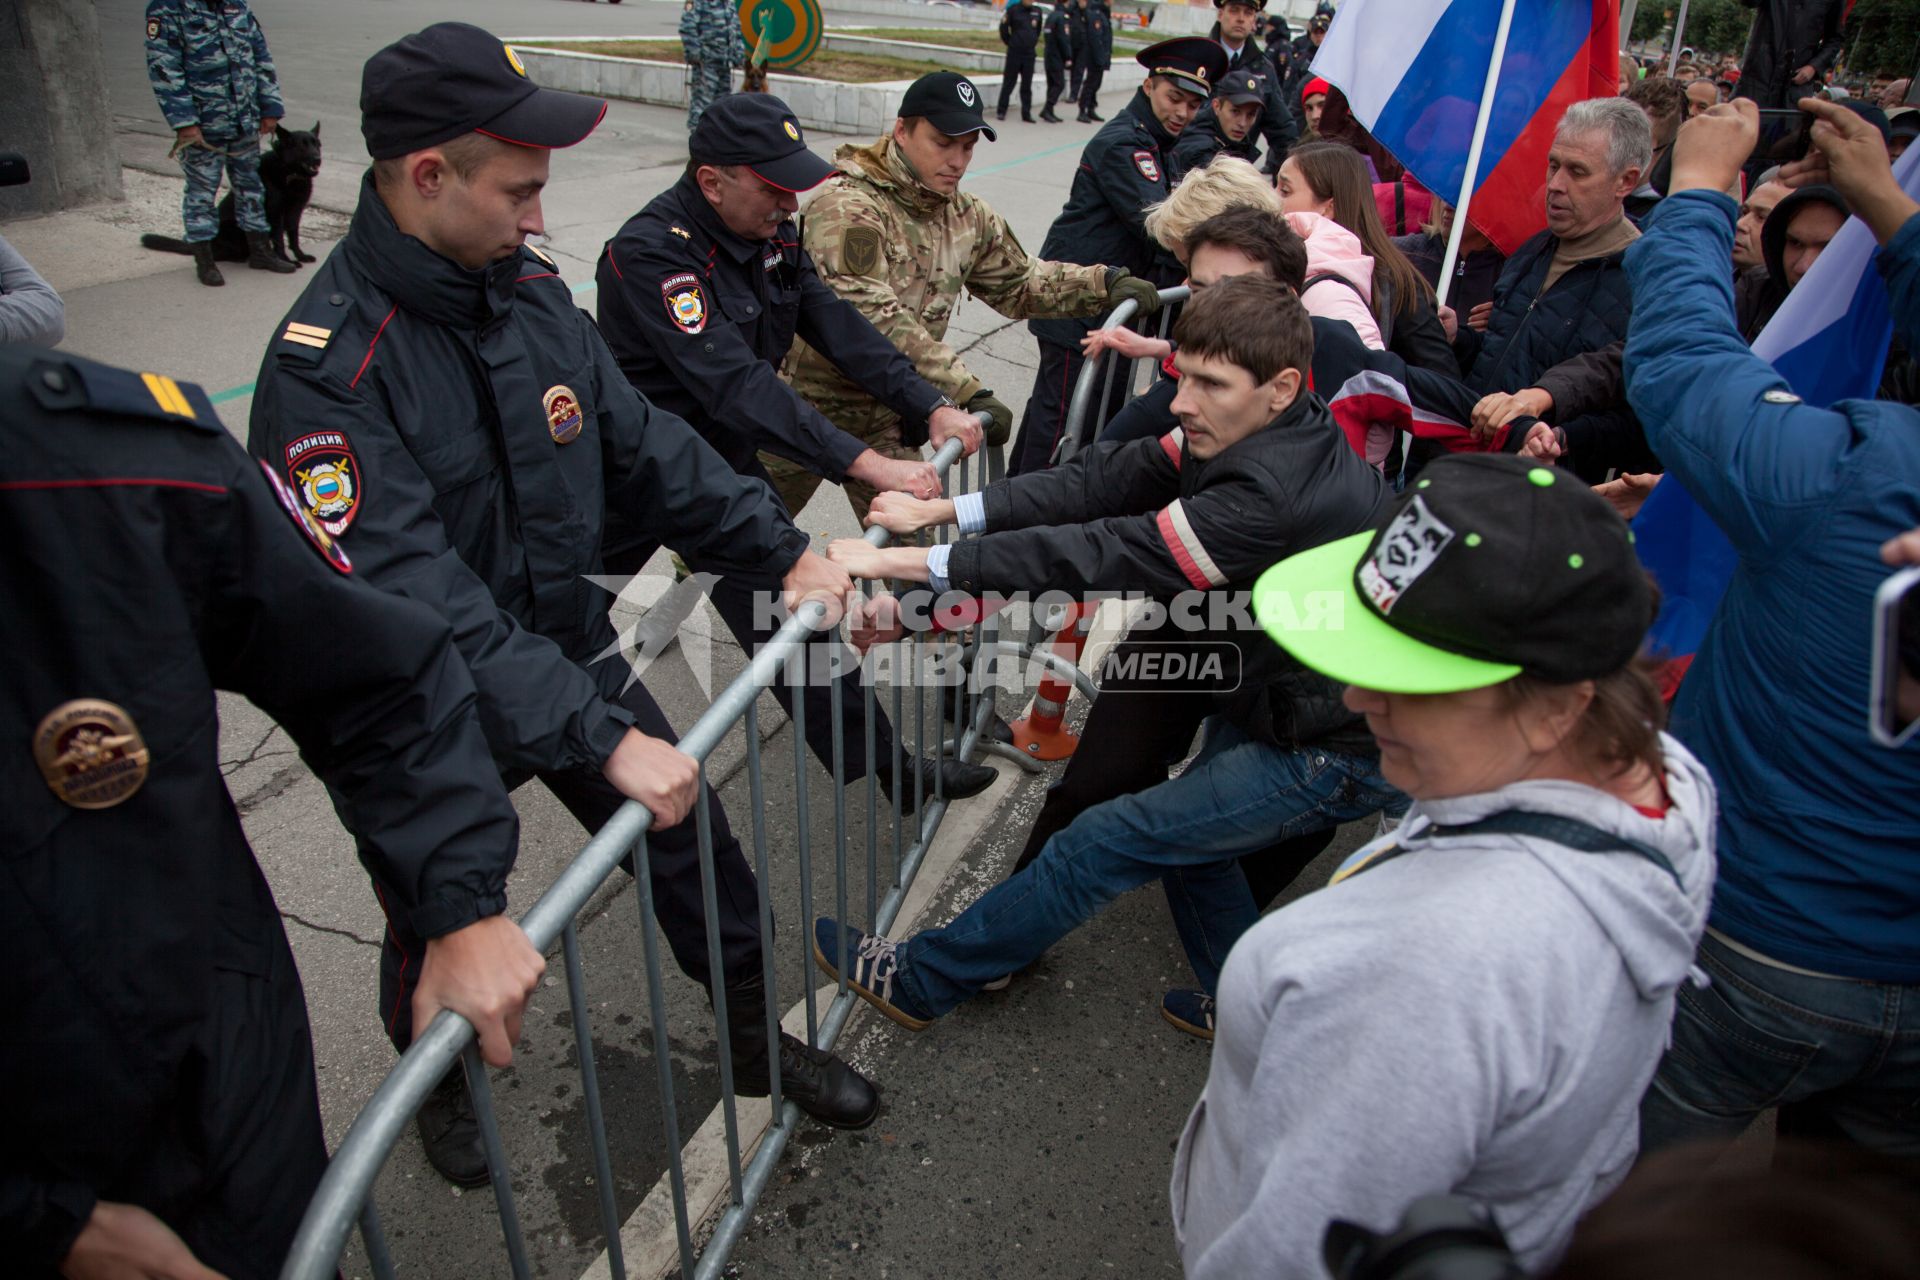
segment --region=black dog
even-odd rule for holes
[[[302,250],[299,236],[301,220],[312,195],[313,181],[322,164],[319,122],[309,131],[290,130],[280,125],[275,128],[272,147],[261,157],[260,168],[269,238],[276,256],[298,263],[314,262],[316,258]],[[219,229],[213,242],[213,257],[220,261],[245,261],[249,257],[245,234],[237,222],[234,196],[230,190],[218,205]],[[140,240],[146,248],[190,255],[193,247],[184,240],[145,233]]]

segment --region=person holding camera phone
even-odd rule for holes
[[[1920,1153],[1920,860],[1920,743],[1890,750],[1871,739],[1867,724],[1875,596],[1885,575],[1878,548],[1920,523],[1920,411],[1899,402],[1848,400],[1824,409],[1805,404],[1737,333],[1723,264],[1732,245],[1736,204],[1723,192],[1755,147],[1760,116],[1741,99],[1685,123],[1676,142],[1673,187],[1626,258],[1636,301],[1624,359],[1629,397],[1657,454],[1731,540],[1740,562],[1673,707],[1672,730],[1710,768],[1720,789],[1720,879],[1697,961],[1712,983],[1680,991],[1670,1049],[1642,1105],[1643,1145],[1648,1151],[1688,1140],[1731,1142],[1761,1110],[1782,1106],[1782,1132],[1825,1136],[1907,1157]],[[1830,182],[1874,233],[1896,331],[1911,342],[1920,329],[1920,206],[1894,180],[1881,130],[1842,106],[1807,98],[1813,151],[1781,172],[1790,187]]]

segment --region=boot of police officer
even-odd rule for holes
[[[540,198],[554,150],[577,144],[596,128],[606,104],[534,85],[511,48],[478,26],[441,22],[374,54],[362,74],[362,131],[372,163],[346,236],[315,271],[263,359],[251,412],[250,449],[294,486],[309,515],[327,522],[373,586],[426,603],[449,620],[482,705],[494,768],[512,784],[536,777],[592,833],[631,800],[653,815],[647,850],[656,919],[681,969],[700,984],[724,983],[730,1011],[765,1008],[752,984],[764,961],[758,883],[715,793],[677,742],[673,724],[624,661],[597,584],[607,523],[618,511],[645,535],[699,552],[731,571],[761,575],[794,597],[844,592],[851,583],[817,556],[765,488],[743,479],[683,421],[634,393],[550,260],[524,242],[545,229]],[[843,1063],[816,1064],[799,1055],[785,1094],[823,1123],[860,1128],[878,1112],[877,1091]],[[451,1080],[420,1113],[421,1134],[436,1169],[458,1182],[485,1178],[467,1091]],[[419,974],[419,929],[391,910],[382,958],[382,1018],[398,1048],[411,1042],[406,991]],[[753,1085],[754,1044],[737,1042],[743,1088]]]

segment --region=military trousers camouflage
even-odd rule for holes
[[[185,241],[196,242],[214,239],[218,231],[217,200],[223,171],[234,193],[236,218],[243,231],[267,232],[264,195],[259,168],[261,155],[258,134],[250,131],[239,138],[205,138],[203,143],[188,146],[178,156],[186,181],[182,205]]]
[[[783,503],[796,520],[823,481],[819,475],[798,464],[763,451],[759,457]],[[853,432],[884,457],[921,462],[925,456],[920,448],[903,445],[897,427],[888,426],[864,432]],[[877,491],[865,483],[848,478],[841,485],[856,516],[863,524]]]
[[[723,62],[711,61],[689,66],[690,99],[688,125],[690,131],[697,125],[706,108],[716,99],[731,92],[731,68]]]

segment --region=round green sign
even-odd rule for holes
[[[824,33],[824,22],[817,0],[741,0],[739,11],[740,23],[750,58],[758,40],[763,48],[760,60],[767,68],[776,70],[796,68],[806,63],[818,49]]]

